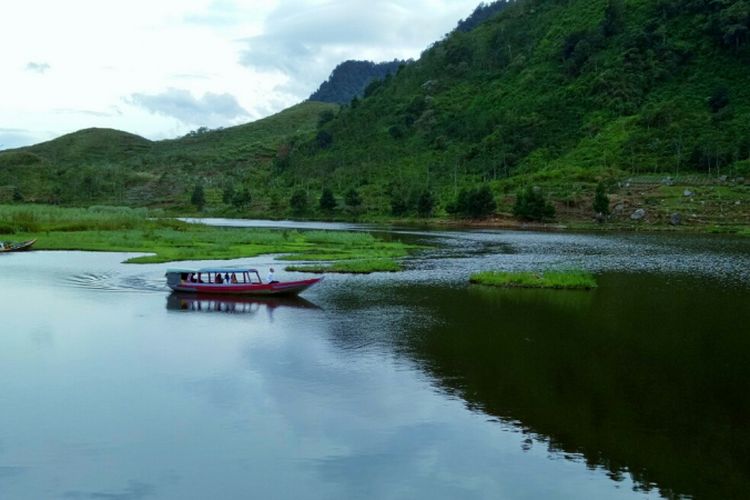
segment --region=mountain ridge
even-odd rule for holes
[[[307,100],[311,101],[326,102],[338,104],[349,104],[354,98],[361,97],[367,87],[371,82],[383,79],[396,72],[401,65],[407,65],[409,61],[397,60],[378,63],[370,61],[364,61],[348,60],[336,66],[329,77]]]

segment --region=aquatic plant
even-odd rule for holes
[[[571,289],[592,289],[598,286],[595,278],[591,273],[580,270],[563,270],[561,271],[529,272],[490,271],[473,274],[470,278],[471,283],[497,287]]]

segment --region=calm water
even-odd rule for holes
[[[162,283],[166,265],[120,265],[127,255],[74,252],[38,252],[0,256],[0,499],[34,499],[437,498],[744,498],[750,487],[750,239],[674,236],[540,234],[488,231],[467,232],[394,230],[392,236],[439,245],[409,260],[407,273],[363,277],[331,276],[296,300],[202,300],[167,293]],[[465,286],[469,272],[484,269],[532,269],[580,265],[600,274],[600,289],[591,293],[484,289]],[[264,269],[274,261],[266,257],[241,261]]]

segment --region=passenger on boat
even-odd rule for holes
[[[214,283],[217,284],[223,284],[223,279],[221,274],[219,273],[217,273],[215,277]]]
[[[277,283],[277,282],[274,278],[274,268],[270,268],[270,270],[267,276],[267,283]]]
[[[228,271],[224,276],[224,283],[229,284],[230,282],[230,277]]]
[[[238,282],[237,277],[235,273],[232,273],[231,278],[231,283],[233,284],[237,284]]]
[[[189,281],[192,283],[196,283],[197,281],[195,273],[191,273],[189,277]]]

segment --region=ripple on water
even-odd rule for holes
[[[112,271],[108,272],[96,273],[89,272],[66,276],[60,281],[63,285],[75,288],[111,292],[163,292],[168,290],[162,279],[155,279],[145,275],[125,275]]]

